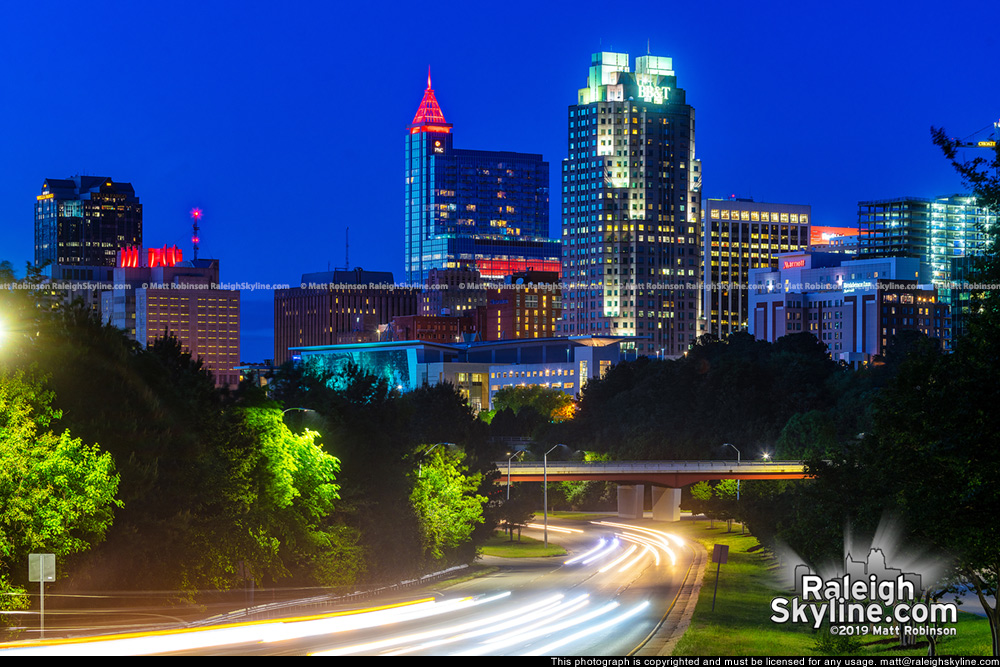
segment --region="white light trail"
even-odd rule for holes
[[[540,648],[525,654],[529,656],[548,655],[553,653],[558,649],[570,643],[602,631],[624,621],[640,612],[649,605],[649,601],[644,601],[631,610],[612,619],[580,631],[572,635],[565,637]]]
[[[498,650],[508,648],[516,644],[528,642],[532,639],[561,631],[589,621],[613,610],[619,606],[619,602],[611,602],[602,607],[586,613],[578,617],[569,619],[557,624],[546,624],[528,633],[517,633],[504,638],[495,639],[478,648],[451,654],[468,656],[479,655]]]
[[[586,558],[592,554],[597,552],[604,548],[607,541],[605,538],[601,538],[598,543],[594,548],[589,551],[563,562],[566,565],[571,564]]]
[[[626,560],[630,555],[636,551],[638,547],[633,544],[618,558],[597,571],[603,573]]]

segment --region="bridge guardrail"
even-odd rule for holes
[[[698,472],[715,471],[738,472],[798,472],[804,470],[804,463],[800,461],[706,461],[676,461],[564,462],[548,463],[546,467],[549,472],[570,472],[586,470],[596,471],[601,470],[609,472]],[[542,462],[517,462],[509,464],[511,472],[540,471],[544,468]],[[497,462],[497,467],[502,471],[507,469],[508,462]]]

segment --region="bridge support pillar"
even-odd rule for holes
[[[653,519],[657,521],[680,521],[681,488],[670,488],[653,486],[651,490],[652,492],[652,511]]]
[[[617,487],[618,501],[618,518],[624,518],[628,519],[643,518],[643,509],[644,485],[620,485]]]

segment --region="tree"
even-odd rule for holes
[[[703,514],[708,515],[709,511],[708,507],[711,500],[713,492],[711,484],[707,481],[703,480],[691,485],[690,492],[691,499],[690,504],[693,515]]]
[[[732,521],[739,518],[738,484],[736,479],[723,479],[716,484],[713,490],[713,496],[709,503],[709,507],[715,518],[727,521],[727,532],[732,532]]]
[[[516,528],[518,533],[518,541],[520,541],[522,527],[534,519],[537,502],[537,490],[533,485],[521,484],[512,485],[510,492],[510,498],[502,501],[499,514],[500,519],[510,535],[510,540],[513,541],[513,529]]]
[[[971,525],[970,512],[991,512],[979,516],[996,516],[1000,508],[1000,491],[996,482],[1000,475],[995,453],[1000,442],[996,429],[999,421],[994,417],[996,401],[1000,396],[998,381],[1000,364],[1000,290],[992,289],[973,293],[973,313],[969,320],[968,335],[957,343],[954,357],[944,370],[960,373],[956,376],[935,376],[945,381],[950,389],[947,406],[954,409],[946,425],[959,430],[939,432],[939,441],[948,455],[948,469],[964,474],[952,507],[961,513],[959,521],[948,521],[948,533],[959,541],[960,551],[957,568],[960,574],[973,588],[982,602],[991,626],[993,655],[1000,655],[1000,619],[997,595],[1000,585],[1000,531],[993,521],[983,525]],[[931,127],[932,138],[975,197],[978,205],[1000,216],[1000,146],[994,147],[992,159],[977,157],[968,162],[957,159],[959,142],[948,137],[944,129]],[[974,265],[974,282],[996,285],[1000,283],[1000,229],[995,225],[981,230],[988,239],[987,249]],[[943,507],[932,503],[926,509],[933,511]],[[994,595],[994,606],[990,606],[985,598]]]
[[[812,410],[805,413],[798,413],[793,415],[782,431],[778,439],[774,459],[781,460],[803,459],[813,454],[824,455],[836,446],[836,427],[828,412],[817,410]]]
[[[218,481],[212,504],[203,515],[200,533],[204,541],[204,550],[215,557],[205,565],[224,577],[235,574],[237,562],[244,561],[259,583],[291,576],[296,568],[301,574],[303,562],[317,567],[324,559],[323,548],[333,545],[336,532],[330,533],[324,525],[325,518],[332,513],[339,488],[335,482],[340,462],[315,443],[320,434],[308,430],[299,435],[293,434],[282,421],[281,411],[275,406],[267,407],[233,408],[228,411],[215,462],[225,473]],[[320,565],[328,577],[333,574],[330,562]],[[228,583],[223,580],[215,583],[223,587]]]
[[[478,474],[467,478],[463,466],[444,452],[435,451],[422,467],[420,476],[414,483],[411,500],[422,528],[424,555],[431,560],[438,561],[446,560],[448,555],[469,540],[476,525],[483,522],[483,506],[486,502],[486,497],[475,493],[479,484]]]
[[[517,415],[524,407],[533,409],[540,415],[551,420],[556,413],[560,413],[573,403],[572,397],[559,390],[537,385],[529,386],[508,386],[502,388],[494,394],[493,401],[495,409],[499,411],[509,407]]]
[[[16,585],[23,582],[28,553],[45,551],[63,557],[82,552],[103,539],[113,520],[113,508],[122,506],[116,497],[119,480],[110,455],[102,452],[96,445],[87,445],[66,431],[56,434],[48,427],[60,414],[50,406],[54,395],[21,371],[11,373],[0,371],[0,593],[24,593]]]

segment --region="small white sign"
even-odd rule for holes
[[[29,554],[29,582],[51,582],[55,580],[55,558],[54,554]]]

